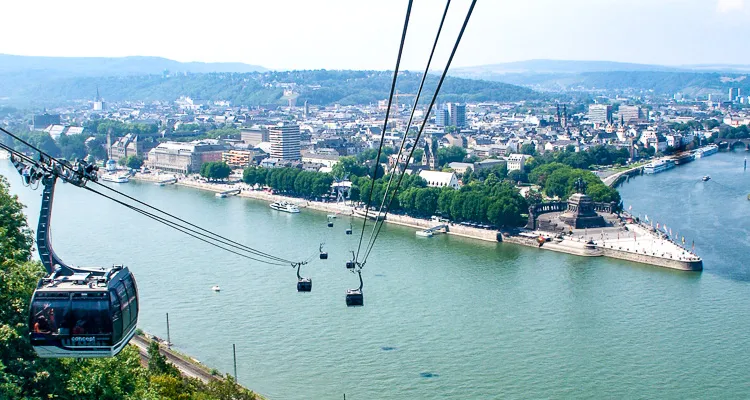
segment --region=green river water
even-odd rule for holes
[[[750,214],[750,172],[742,171],[744,152],[714,155],[657,175],[636,177],[620,187],[625,204],[696,242],[696,252],[704,258],[704,272],[688,273],[604,258],[584,258],[508,244],[490,243],[442,235],[431,238],[417,238],[413,229],[386,225],[363,272],[365,307],[350,309],[344,304],[345,289],[359,286],[356,278],[344,266],[357,237],[343,234],[349,220],[338,219],[333,229],[325,227],[326,214],[307,210],[294,216],[273,211],[263,202],[241,198],[218,199],[211,193],[188,188],[131,182],[118,189],[201,225],[268,252],[300,260],[317,253],[318,244],[325,240],[330,259],[313,261],[302,273],[313,278],[313,293],[297,294],[295,271],[290,267],[264,266],[215,249],[102,198],[69,185],[58,185],[52,227],[54,248],[66,262],[81,265],[127,264],[136,275],[141,297],[140,328],[166,338],[165,312],[170,316],[171,338],[176,348],[221,371],[232,372],[232,344],[236,344],[239,382],[273,399],[340,399],[345,392],[348,399],[628,398],[749,398],[750,394]],[[0,170],[27,207],[31,223],[35,228],[41,190],[25,189],[7,161],[1,161]],[[211,292],[212,285],[221,285],[221,293]],[[712,175],[712,181],[700,182],[702,175]]]

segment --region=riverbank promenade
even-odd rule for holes
[[[696,255],[679,246],[662,235],[625,217],[621,219],[613,214],[606,216],[610,226],[602,228],[585,229],[573,229],[571,234],[560,235],[556,232],[538,231],[504,232],[449,223],[447,233],[453,235],[491,242],[505,242],[586,257],[602,256],[680,270],[693,271],[702,271],[702,260]],[[156,183],[172,177],[176,177],[178,185],[220,193],[231,190],[240,190],[239,196],[270,202],[285,201],[304,208],[346,216],[361,217],[355,212],[358,208],[346,203],[322,202],[278,195],[261,190],[256,190],[241,181],[235,181],[226,183],[206,182],[196,176],[176,176],[172,174],[139,174],[133,178],[137,180]],[[388,215],[386,222],[422,230],[431,228],[441,223],[402,215]],[[541,236],[549,240],[540,247],[537,238]]]

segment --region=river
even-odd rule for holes
[[[294,216],[270,210],[265,202],[242,198],[218,199],[211,193],[176,186],[162,187],[133,181],[117,189],[242,242],[271,253],[302,260],[315,253],[323,240],[331,258],[314,261],[301,272],[313,278],[313,293],[296,293],[296,272],[290,267],[267,266],[215,249],[102,198],[69,185],[59,185],[52,224],[53,242],[59,255],[69,263],[81,265],[127,264],[136,274],[141,298],[140,328],[166,338],[165,313],[169,313],[174,347],[221,371],[232,372],[232,344],[236,344],[239,382],[273,399],[347,398],[352,399],[399,398],[483,399],[490,398],[742,398],[750,391],[750,251],[750,200],[750,173],[742,170],[743,153],[718,154],[660,174],[634,178],[620,188],[626,205],[679,231],[689,241],[695,239],[697,253],[705,258],[703,273],[689,273],[601,258],[584,258],[508,244],[490,243],[444,235],[417,238],[413,229],[386,225],[364,270],[365,308],[346,308],[343,294],[359,282],[344,266],[357,237],[343,234],[349,220],[339,218],[332,229],[325,226],[325,214],[308,210]],[[35,228],[41,190],[25,189],[9,163],[0,160],[0,173],[9,177],[13,191],[22,199]],[[709,174],[713,180],[700,183],[700,177]],[[221,293],[211,292],[212,285],[221,285]]]

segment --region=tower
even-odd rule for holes
[[[99,89],[97,84],[96,89],[96,97],[92,107],[93,111],[104,111],[106,107],[105,103],[102,99],[100,95]]]
[[[282,160],[301,160],[300,130],[298,125],[290,123],[280,123],[276,126],[269,128],[269,139],[271,143],[270,157]]]

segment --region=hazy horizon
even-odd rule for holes
[[[184,62],[239,62],[276,70],[322,69],[393,70],[407,0],[353,2],[344,0],[251,2],[242,4],[221,0],[211,3],[211,7],[176,6],[139,0],[121,4],[75,0],[65,3],[42,1],[34,4],[15,2],[8,5],[7,15],[22,15],[26,18],[7,18],[6,32],[24,32],[0,43],[0,54],[58,57],[106,57],[153,56]],[[741,33],[750,21],[750,5],[744,0],[696,0],[687,4],[680,0],[570,0],[564,3],[553,0],[530,0],[523,2],[499,2],[479,0],[453,64],[454,68],[533,60],[604,61],[671,66],[732,64],[749,65],[750,61]],[[423,0],[414,2],[402,68],[417,71],[423,69],[445,2]],[[469,5],[470,0],[453,0],[434,66],[438,70],[446,59]]]

